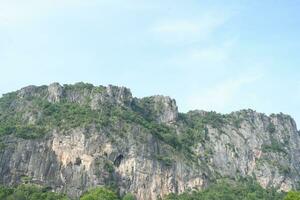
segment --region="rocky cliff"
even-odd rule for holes
[[[179,113],[174,99],[163,96],[153,96],[140,99],[133,97],[129,89],[122,87],[110,86],[106,87],[80,83],[73,85],[61,85],[56,82],[48,86],[28,86],[18,91],[6,94],[0,99],[0,184],[15,185],[25,181],[39,184],[50,188],[54,191],[67,193],[71,197],[75,199],[88,189],[100,185],[104,185],[118,188],[120,195],[130,192],[140,200],[155,200],[171,192],[180,193],[187,190],[200,189],[221,178],[237,179],[250,176],[254,178],[264,187],[274,187],[278,190],[286,191],[299,187],[300,175],[300,137],[295,122],[290,116],[282,114],[273,114],[269,116],[250,110],[244,110],[225,115],[213,112],[197,111],[191,111],[187,113]]]

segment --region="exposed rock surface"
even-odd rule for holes
[[[111,86],[105,87],[96,87],[89,84],[61,85],[55,83],[48,86],[29,86],[16,92],[14,98],[10,98],[7,104],[1,103],[0,108],[1,113],[10,108],[11,115],[21,115],[22,122],[31,125],[39,125],[39,121],[46,117],[46,112],[34,106],[32,99],[39,98],[55,105],[61,102],[66,102],[81,106],[88,106],[94,112],[102,112],[107,106],[125,108],[131,111],[131,115],[138,116],[140,121],[130,122],[126,118],[119,119],[117,115],[111,116],[111,121],[106,125],[94,123],[76,124],[67,128],[61,124],[68,123],[64,119],[60,125],[48,124],[48,132],[42,137],[30,139],[26,138],[21,138],[13,134],[5,134],[1,136],[0,161],[0,183],[9,185],[21,183],[23,177],[30,178],[32,182],[51,187],[54,191],[65,192],[71,197],[76,199],[89,188],[101,185],[113,185],[119,188],[120,195],[130,191],[140,200],[154,200],[171,192],[180,193],[190,189],[200,189],[207,186],[214,180],[224,177],[236,178],[250,176],[255,177],[263,187],[274,187],[280,190],[287,191],[299,187],[300,175],[300,137],[294,120],[288,115],[280,114],[268,116],[251,110],[244,110],[225,115],[202,111],[194,111],[184,114],[178,112],[175,100],[162,96],[154,96],[141,99],[133,98],[129,89],[122,87]],[[157,134],[162,128],[170,131],[170,135]],[[179,146],[187,143],[188,137],[193,137],[187,147]],[[151,125],[145,124],[141,119],[149,121]]]
[[[48,100],[51,102],[59,102],[61,99],[63,95],[63,87],[58,83],[53,83],[48,86]]]

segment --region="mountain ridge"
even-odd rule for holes
[[[120,88],[128,91],[132,97],[132,94],[131,89],[125,86],[121,86],[109,84],[110,85],[104,86],[102,85],[96,86],[92,84],[83,82],[77,82],[73,84],[65,84],[61,85],[61,84],[57,82],[54,82],[48,85],[38,85],[40,86],[34,85],[29,85],[22,88],[18,90],[14,91],[15,92],[27,93],[25,92],[28,91],[29,91],[34,88],[53,87],[58,86],[63,88],[64,86],[79,85],[89,85],[89,87],[112,88]],[[190,112],[216,112],[217,114],[228,115],[245,111],[254,112],[265,115],[269,117],[273,115],[284,115],[293,119],[294,120],[292,116],[288,114],[280,112],[278,113],[273,113],[267,114],[263,112],[260,112],[250,108],[245,108],[239,110],[228,112],[230,113],[225,113],[213,111],[214,110],[209,111],[201,109],[195,109],[189,110],[185,112],[179,112],[178,110],[178,113],[181,113],[186,114]],[[169,96],[167,96],[160,94],[156,94],[158,95],[154,95],[139,97],[133,97],[140,99],[154,97],[162,97],[173,100],[175,101],[176,108],[177,107],[175,99]],[[7,92],[8,93],[1,94],[0,98],[13,92]]]
[[[256,179],[259,184],[265,188],[274,187],[278,190],[287,191],[298,188],[300,168],[300,138],[295,121],[288,115],[282,113],[267,115],[248,109],[225,114],[195,110],[184,113],[179,113],[175,100],[165,96],[159,95],[141,98],[134,98],[129,89],[110,85],[106,87],[83,83],[62,86],[56,82],[47,86],[27,86],[15,92],[4,94],[0,101],[0,134],[2,146],[0,150],[1,159],[0,164],[0,183],[10,185],[22,183],[22,177],[29,177],[31,181],[50,187],[54,191],[67,193],[71,198],[77,198],[87,189],[100,185],[113,185],[118,188],[120,194],[130,192],[142,200],[154,200],[171,192],[180,193],[188,190],[205,188],[216,180],[226,177],[233,179],[250,176]]]

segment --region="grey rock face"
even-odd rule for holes
[[[160,96],[154,96],[141,99],[133,98],[129,89],[112,86],[104,87],[96,87],[88,85],[64,86],[55,83],[47,87],[28,87],[16,92],[21,99],[14,103],[17,110],[22,110],[22,106],[32,106],[30,100],[23,104],[19,102],[24,98],[30,96],[42,98],[52,103],[57,103],[61,101],[73,102],[79,105],[89,105],[93,111],[100,111],[105,105],[125,107],[133,110],[156,123],[171,128],[179,138],[188,133],[192,128],[194,135],[205,135],[201,140],[193,139],[194,144],[191,148],[190,157],[168,143],[142,124],[119,120],[111,121],[109,125],[90,124],[86,126],[70,128],[66,130],[55,126],[44,138],[27,140],[10,135],[0,138],[5,147],[0,150],[0,183],[10,185],[21,183],[24,177],[29,178],[31,182],[50,187],[55,191],[67,193],[70,197],[77,199],[83,192],[92,187],[107,185],[116,185],[119,189],[120,195],[130,191],[140,200],[155,200],[171,192],[180,193],[186,190],[201,189],[210,184],[213,180],[224,177],[233,178],[250,176],[255,177],[263,187],[274,187],[279,190],[286,191],[299,187],[300,175],[300,137],[294,120],[288,115],[280,114],[268,116],[251,110],[244,110],[225,115],[215,114],[203,111],[192,111],[186,114],[179,114],[175,101],[168,97]],[[36,123],[32,114],[24,113],[23,119],[30,124]],[[43,113],[39,110],[38,116],[43,118]]]
[[[155,95],[157,96],[151,96],[136,100],[136,105],[144,107],[144,111],[147,115],[151,115],[151,116],[156,122],[166,124],[170,124],[176,122],[176,120],[178,116],[178,109],[175,100],[170,98],[170,97],[159,95]]]
[[[287,191],[293,188],[297,187],[297,181],[299,178],[299,165],[295,163],[299,162],[299,158],[295,158],[295,155],[299,155],[299,149],[296,144],[300,144],[299,135],[295,123],[289,116],[283,115],[272,115],[270,118],[262,114],[251,111],[242,111],[234,114],[245,114],[247,118],[242,121],[239,128],[233,126],[229,124],[221,129],[221,131],[224,133],[218,136],[220,130],[210,127],[208,132],[210,133],[211,145],[214,145],[213,153],[211,162],[215,170],[219,172],[223,177],[226,176],[232,177],[238,174],[251,176],[255,175],[259,183],[264,187],[273,186],[279,188],[279,190]],[[269,130],[270,124],[274,124],[274,130]],[[290,141],[292,137],[294,141]]]
[[[59,102],[63,96],[63,87],[58,83],[53,83],[48,86],[48,93],[49,93],[48,97],[48,101],[52,102],[56,103],[54,102]]]
[[[37,87],[35,86],[28,86],[23,88],[19,91],[18,95],[23,98],[27,96],[32,96],[36,93]]]
[[[118,87],[110,85],[109,86],[103,89],[102,92],[94,92],[94,94],[92,94],[91,107],[91,108],[95,110],[100,109],[104,105],[111,104],[115,105],[128,106],[131,104],[132,100],[132,95],[129,89],[124,87]]]
[[[162,123],[170,123],[175,122],[178,116],[178,109],[175,100],[170,98],[171,97],[159,96],[155,96],[153,97],[154,103],[154,110],[158,111],[157,112],[157,120]]]

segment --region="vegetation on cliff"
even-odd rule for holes
[[[206,189],[202,191],[198,191],[186,192],[182,194],[176,195],[178,194],[171,194],[167,196],[164,200],[280,200],[284,199],[285,194],[276,192],[276,190],[271,188],[269,189],[263,189],[255,180],[251,179],[243,179],[245,180],[235,181],[236,182],[226,180],[222,180],[217,183],[213,184]]]
[[[206,189],[201,191],[188,191],[182,194],[170,194],[161,200],[300,200],[300,192],[293,191],[286,193],[279,193],[274,189],[264,189],[258,184],[254,180],[248,179],[243,181],[235,182],[223,180],[219,182],[212,185]],[[51,192],[47,188],[43,188],[39,186],[35,185],[26,184],[22,184],[17,187],[0,187],[0,200],[42,200],[40,199],[48,200],[68,200],[69,198],[64,195]],[[114,190],[102,187],[98,187],[90,190],[82,195],[79,200],[137,200],[133,194],[129,193],[120,198]]]
[[[3,200],[53,200],[68,200],[68,199],[65,195],[52,192],[47,188],[44,188],[37,185],[23,184],[22,184],[17,187],[8,187],[0,186],[0,199]]]

